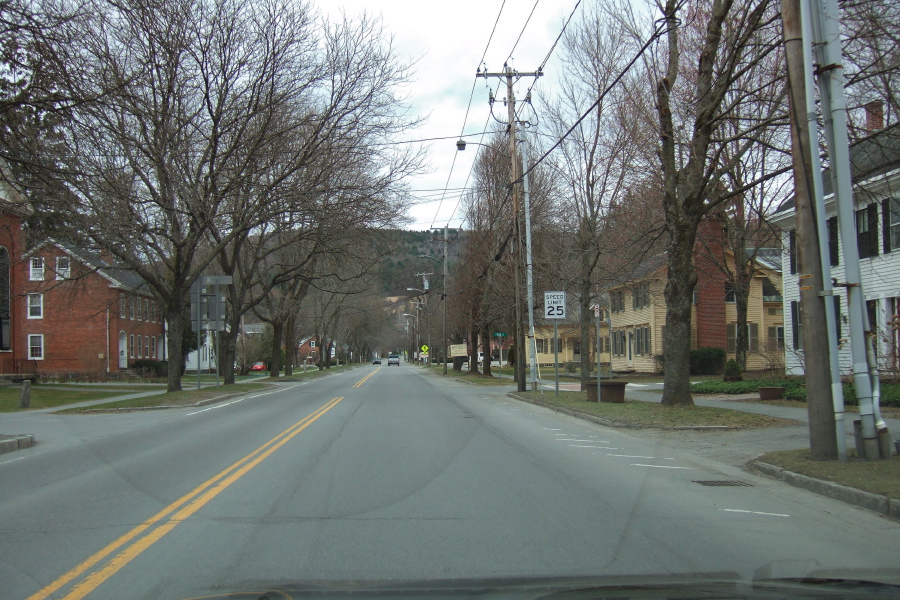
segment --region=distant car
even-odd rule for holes
[[[266,371],[267,369],[265,362],[260,361],[255,363],[250,367],[250,371]]]
[[[390,354],[388,358],[388,366],[392,365],[396,365],[399,366],[400,364],[400,360],[399,355],[394,354]]]
[[[382,363],[382,362],[380,358],[375,358],[372,364],[375,365],[381,365]]]

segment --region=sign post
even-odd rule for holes
[[[559,360],[558,319],[566,319],[566,293],[563,291],[549,291],[544,293],[544,317],[547,319],[552,319],[554,324],[554,334],[553,338],[554,342],[555,370],[555,389],[556,397],[559,397]]]
[[[191,319],[192,327],[197,334],[197,385],[199,390],[201,386],[201,371],[200,367],[201,347],[201,331],[216,332],[225,330],[226,311],[224,287],[232,283],[232,276],[199,276],[191,286]],[[219,356],[218,345],[216,342],[216,386],[219,386]],[[211,369],[211,359],[209,365]]]
[[[499,362],[500,378],[502,379],[503,375],[502,371],[503,367],[503,342],[502,338],[506,337],[508,333],[502,332],[495,332],[493,335],[496,337],[501,338],[499,341],[499,355],[500,359]]]

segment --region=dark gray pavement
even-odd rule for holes
[[[181,598],[215,592],[252,589],[298,580],[433,579],[506,576],[640,574],[733,571],[745,577],[820,574],[836,569],[898,575],[896,553],[900,524],[671,445],[660,439],[604,427],[510,399],[508,387],[480,388],[441,378],[405,364],[398,368],[368,367],[303,384],[290,383],[207,407],[121,414],[34,416],[54,422],[45,441],[0,465],[0,598],[86,597],[91,598]],[[707,488],[697,481],[740,480],[751,486]],[[50,592],[64,574],[72,577]]]

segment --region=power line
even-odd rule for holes
[[[480,66],[483,62],[495,32],[507,0],[503,0],[496,19],[481,58],[478,63]],[[478,80],[477,75],[473,80],[473,84],[470,95],[461,130],[460,135],[464,132],[468,117],[471,107],[475,89]],[[448,176],[447,185],[448,186],[458,154],[454,154],[454,156]],[[443,203],[443,199],[441,199],[430,228],[434,226]]]
[[[612,81],[600,94],[598,98],[577,120],[547,151],[528,168],[523,173],[515,183],[519,183],[554,151],[581,123],[604,99],[614,86],[616,86],[637,61],[656,40],[664,34],[668,32],[668,26],[657,26],[653,34],[629,62]]]
[[[530,13],[518,36],[516,41],[508,56],[507,60],[513,57],[514,52],[524,33],[524,32],[528,25],[540,1],[541,0],[536,0]]]

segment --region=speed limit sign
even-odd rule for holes
[[[545,292],[544,309],[544,317],[550,319],[566,319],[566,293],[563,291],[549,291]]]

